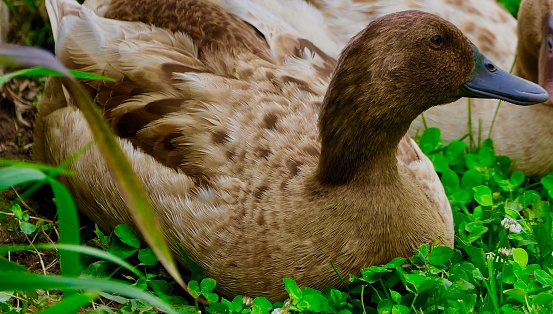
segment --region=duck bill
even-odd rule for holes
[[[553,44],[553,17],[550,12],[547,12],[544,22],[541,45],[539,53],[538,66],[538,83],[545,89],[549,92],[550,96],[545,104],[553,106]]]
[[[498,68],[490,61],[473,45],[471,45],[474,51],[475,57],[475,63],[472,76],[469,80],[461,86],[461,97],[482,98],[494,98],[503,100],[518,105],[530,105],[543,102],[549,99],[548,93],[540,86],[531,82],[513,75]]]

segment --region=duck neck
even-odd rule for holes
[[[370,84],[363,86],[358,86],[354,89],[331,88],[325,99],[320,119],[320,126],[322,146],[320,159],[317,171],[317,180],[324,185],[342,185],[354,182],[359,186],[363,182],[370,184],[377,177],[381,180],[396,180],[399,176],[396,157],[398,144],[407,131],[411,122],[419,114],[406,112],[409,108],[402,108],[403,112],[399,112],[398,107],[390,106],[395,99],[376,96],[380,93],[373,93]]]

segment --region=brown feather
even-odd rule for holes
[[[201,61],[204,50],[210,51],[229,47],[237,52],[252,52],[262,59],[268,60],[272,59],[268,51],[268,45],[259,33],[252,27],[208,1],[193,0],[189,1],[181,1],[173,0],[165,1],[162,6],[151,0],[111,0],[109,7],[105,14],[106,18],[119,20],[140,22],[157,26],[175,32],[182,32],[188,34],[198,48],[198,56]]]

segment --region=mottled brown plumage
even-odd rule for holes
[[[335,61],[269,12],[260,10],[251,15],[252,6],[240,7],[240,0],[233,7],[240,19],[225,14],[222,6],[202,4],[196,1],[141,1],[148,10],[134,10],[134,1],[88,2],[83,6],[69,0],[51,0],[47,2],[56,37],[56,54],[67,65],[115,77],[117,84],[87,83],[118,136],[122,147],[145,186],[173,250],[178,256],[178,244],[205,269],[207,275],[217,280],[219,292],[228,297],[238,293],[278,300],[286,296],[281,279],[292,276],[299,284],[319,288],[341,284],[329,262],[333,261],[341,275],[356,273],[363,267],[386,262],[397,256],[409,256],[420,244],[436,241],[450,247],[453,243],[452,211],[430,162],[405,134],[413,118],[430,107],[458,99],[461,85],[471,78],[475,56],[468,40],[451,24],[435,16],[417,11],[400,12],[377,20],[355,38],[343,54],[332,80],[329,75]],[[33,151],[35,159],[57,164],[93,139],[79,111],[66,100],[58,80],[51,79],[40,107]],[[93,148],[71,164],[77,175],[63,178],[74,193],[80,209],[103,228],[111,228],[120,223],[134,224],[98,151]],[[224,34],[214,40],[202,37],[222,25]],[[191,36],[163,28],[165,21],[195,35]],[[100,18],[86,7],[93,8],[102,15],[133,20],[129,22]],[[262,45],[235,44],[236,38],[266,42]],[[174,12],[163,8],[168,3],[175,7],[186,7],[190,12]],[[200,23],[185,19],[200,16],[217,18]],[[439,34],[445,41],[439,46],[430,39]],[[117,14],[109,6],[119,2]],[[150,21],[159,28],[135,21]]]
[[[221,47],[234,50],[238,53],[243,51],[252,52],[263,59],[270,60],[267,43],[259,35],[256,30],[233,15],[229,14],[211,2],[198,0],[194,1],[180,1],[176,0],[164,1],[162,5],[150,0],[136,0],[131,3],[127,0],[109,0],[109,8],[105,13],[104,17],[117,20],[136,21],[154,25],[167,29],[173,32],[179,31],[189,35],[198,48],[198,57],[202,60],[203,50],[221,49]]]

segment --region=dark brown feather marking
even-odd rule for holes
[[[231,47],[237,51],[247,51],[252,52],[266,60],[272,60],[268,52],[269,48],[264,38],[251,26],[214,4],[207,1],[187,0],[155,1],[145,0],[113,0],[104,17],[129,21],[138,21],[168,29],[174,32],[183,32],[190,36],[198,48],[198,52],[201,59],[204,50],[227,49]]]
[[[163,144],[163,148],[168,151],[174,150],[176,147],[173,142],[173,139],[183,135],[179,132],[172,132],[164,137],[162,142]]]
[[[308,146],[303,148],[306,153],[313,156],[319,156],[320,154],[320,149],[317,147],[312,146]]]
[[[165,166],[170,167],[176,169],[180,167],[183,162],[183,157],[181,153],[177,149],[174,143],[174,139],[178,137],[182,136],[182,133],[175,130],[167,135],[154,144],[153,152],[157,152],[153,156],[158,160],[160,160]]]
[[[162,116],[171,113],[175,112],[180,110],[183,103],[185,99],[175,98],[168,98],[164,99],[153,101],[144,106],[144,110],[150,113]]]
[[[296,77],[291,76],[287,75],[284,75],[280,77],[281,81],[289,83],[293,83],[295,84],[301,89],[307,92],[315,94],[315,93],[311,88],[307,82]],[[280,83],[280,81],[275,81],[275,85],[276,84]]]
[[[258,187],[257,187],[253,193],[254,197],[259,200],[269,188],[265,185],[263,185]]]
[[[135,82],[131,81],[125,76],[123,80],[115,83],[107,82],[102,82],[96,89],[92,89],[91,94],[94,98],[96,103],[103,107],[105,119],[111,120],[111,110],[112,110],[134,96],[145,93],[152,90],[140,86]]]
[[[274,129],[277,123],[279,117],[276,113],[270,112],[264,116],[265,127],[268,129]]]
[[[296,176],[298,174],[299,170],[300,167],[304,165],[302,162],[295,160],[288,160],[287,163],[290,173],[292,176]]]
[[[227,132],[223,131],[214,131],[212,134],[212,138],[213,142],[217,144],[221,144],[225,143],[225,142],[228,137],[228,136]]]
[[[136,133],[149,123],[160,118],[160,115],[151,113],[143,109],[138,109],[129,112],[120,117],[115,123],[114,128],[117,134],[123,138],[127,138],[136,136]]]
[[[130,98],[128,94],[127,95],[123,94],[119,94],[121,95],[111,96],[105,100],[104,104],[104,108],[106,111],[106,113],[110,113],[112,109],[116,108],[117,107],[122,103]],[[110,120],[110,116],[106,114],[106,118]]]
[[[129,80],[125,80],[115,83],[110,83],[113,85],[109,86],[108,84],[107,92],[108,90],[110,96],[124,95],[128,96],[133,94],[137,88],[138,87],[136,83],[137,82],[127,81]]]

